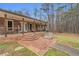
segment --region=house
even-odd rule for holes
[[[42,21],[29,17],[28,17],[24,15],[19,14],[12,12],[1,9],[0,10],[0,34],[4,34],[13,33],[22,33],[32,31],[44,31],[46,28],[46,22]]]

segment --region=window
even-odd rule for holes
[[[12,30],[12,21],[8,21],[8,30]]]

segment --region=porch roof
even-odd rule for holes
[[[46,24],[46,22],[41,20],[40,20],[30,17],[20,14],[13,12],[7,10],[1,9],[0,10],[0,11],[9,13],[15,15],[19,16],[30,19],[32,20],[28,20],[34,22],[35,21],[37,23]],[[25,20],[26,22],[26,19]]]

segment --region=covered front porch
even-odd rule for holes
[[[6,18],[6,17],[5,18],[0,17],[0,35],[4,35],[4,36],[7,36],[8,34],[20,34],[20,33],[23,34],[27,32],[40,32],[40,31],[45,31],[46,28],[46,25],[44,25],[40,23],[36,23],[36,22],[28,22],[28,21],[24,21],[23,17],[22,20],[12,19],[11,18]],[[6,18],[6,19],[5,18]]]
[[[33,18],[29,17],[19,14],[12,12],[1,9],[0,12],[0,35],[5,35],[5,37],[9,34],[15,34],[22,33],[23,34],[27,32],[34,32],[45,31],[47,26],[46,24],[47,23]]]

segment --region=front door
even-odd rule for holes
[[[13,27],[13,24],[12,26],[13,22],[12,21],[8,21],[8,31],[12,31]]]
[[[32,24],[28,24],[30,25],[30,30],[32,30]]]

